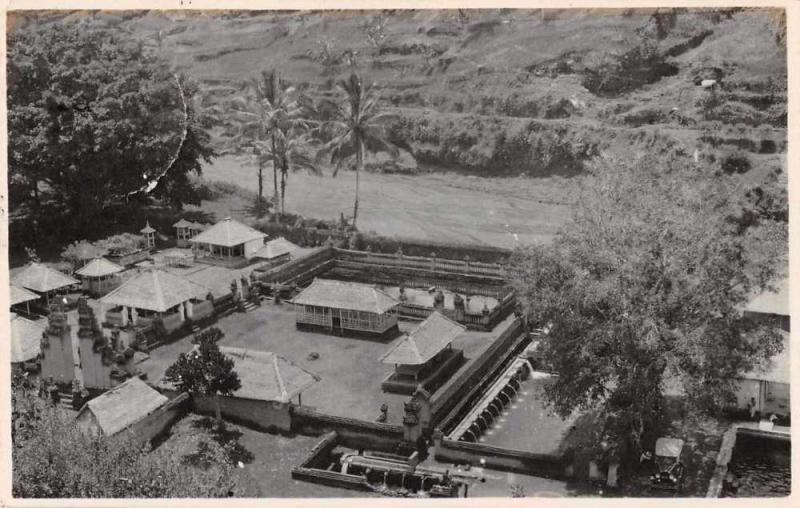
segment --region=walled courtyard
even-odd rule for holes
[[[356,418],[372,422],[379,416],[381,404],[389,406],[387,423],[399,424],[402,420],[403,402],[408,401],[408,396],[382,392],[381,381],[393,370],[393,366],[380,363],[379,359],[393,341],[382,342],[296,330],[293,305],[287,303],[280,305],[267,302],[247,314],[235,313],[220,319],[216,324],[225,334],[219,345],[273,352],[284,357],[300,367],[320,376],[322,380],[302,393],[302,405],[313,407],[326,414]],[[147,375],[150,382],[157,382],[180,353],[192,350],[191,335],[173,343],[163,345],[150,352],[150,359],[139,365]],[[454,341],[453,347],[462,349],[467,360],[476,357],[489,346],[503,324],[502,322],[493,332],[466,331]],[[399,324],[401,332],[408,332],[416,326],[417,322],[401,320]]]

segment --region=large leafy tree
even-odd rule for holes
[[[140,41],[121,30],[112,30],[96,22],[92,16],[56,18],[45,23],[36,18],[17,17],[8,37],[8,76],[9,180],[12,206],[28,207],[40,215],[43,204],[71,213],[79,225],[85,226],[110,204],[128,201],[153,192],[176,205],[198,200],[186,176],[189,172],[199,173],[201,160],[208,160],[213,154],[192,97],[197,90],[194,84],[173,72],[169,65]]]
[[[354,167],[356,174],[356,183],[353,213],[353,228],[357,226],[360,175],[366,153],[386,153],[395,158],[399,156],[401,148],[408,151],[408,147],[390,138],[388,131],[388,123],[399,118],[396,113],[382,110],[378,93],[371,86],[363,84],[362,79],[354,72],[347,79],[337,82],[337,88],[341,92],[342,100],[332,105],[333,117],[324,127],[325,132],[330,133],[331,139],[321,146],[317,154],[318,159],[328,158],[335,168],[333,175],[337,175],[339,170],[349,161],[354,160]]]
[[[196,336],[197,347],[188,353],[182,353],[175,362],[167,370],[165,374],[165,380],[172,383],[181,391],[205,396],[213,398],[218,425],[222,425],[221,411],[219,401],[219,395],[227,396],[242,387],[238,374],[234,370],[234,361],[221,352],[216,342],[222,337],[222,332],[216,328],[212,328]]]
[[[700,169],[649,157],[633,162],[606,160],[595,165],[578,200],[575,216],[552,245],[523,248],[512,257],[520,274],[515,283],[522,304],[530,319],[547,330],[542,345],[545,358],[557,377],[545,394],[556,411],[564,416],[578,410],[597,412],[612,443],[635,451],[664,414],[666,388],[679,387],[690,407],[713,411],[732,399],[735,378],[780,350],[781,340],[775,329],[743,316],[742,308],[749,298],[773,281],[787,250],[785,223],[766,220],[743,230],[738,219],[745,198],[734,178],[711,174]]]
[[[234,486],[231,463],[222,447],[210,436],[201,441],[206,467],[194,466],[188,459],[160,449],[152,451],[136,442],[133,436],[122,433],[111,438],[83,434],[77,426],[73,416],[36,396],[36,384],[17,375],[12,385],[12,444],[13,476],[12,489],[14,497],[57,498],[144,498],[189,497],[226,497]]]

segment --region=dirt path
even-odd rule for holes
[[[438,173],[407,175],[364,173],[361,179],[361,194],[359,214],[359,229],[386,235],[450,242],[489,244],[509,248],[522,244],[548,242],[569,215],[568,190],[574,184],[566,179],[488,178]],[[343,172],[333,179],[329,173],[318,178],[299,171],[291,175],[287,189],[287,210],[315,218],[336,218],[342,213],[349,217],[352,213],[355,181],[354,172]],[[204,168],[203,175],[206,179],[228,181],[250,189],[256,188],[256,169],[243,166],[233,158],[223,156]],[[271,194],[271,175],[266,175],[266,191]]]

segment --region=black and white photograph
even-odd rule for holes
[[[784,498],[791,495],[789,176],[790,85],[794,6],[453,8],[346,10],[235,10],[194,8],[188,0],[161,10],[6,10],[5,75],[7,166],[2,228],[7,231],[8,339],[11,427],[4,435],[9,480],[2,505],[40,499],[251,498],[349,499],[350,504],[397,497],[428,505],[433,498],[618,498]]]

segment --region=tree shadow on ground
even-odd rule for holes
[[[220,428],[215,418],[205,417],[192,422],[192,426],[197,429],[202,429],[216,442],[223,448],[229,461],[234,464],[241,462],[244,464],[250,464],[254,459],[254,454],[238,442],[243,434],[237,429],[224,422]],[[202,451],[200,448],[204,443],[202,441],[198,447],[198,453]],[[202,453],[199,458],[203,458]]]

